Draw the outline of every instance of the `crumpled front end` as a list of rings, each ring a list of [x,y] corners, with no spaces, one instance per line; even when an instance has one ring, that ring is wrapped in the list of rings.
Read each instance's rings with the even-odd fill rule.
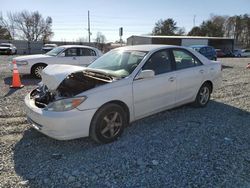
[[[30,93],[30,98],[34,100],[37,107],[41,108],[45,108],[49,103],[62,99],[75,97],[81,93],[88,90],[113,81],[110,79],[105,79],[93,76],[93,74],[86,72],[86,68],[82,67],[67,65],[49,65],[43,70],[42,75],[42,82],[40,82],[38,87]]]
[[[88,136],[90,123],[93,116],[97,109],[91,108],[93,109],[79,110],[77,107],[87,99],[87,96],[80,95],[85,91],[99,86],[111,82],[111,78],[100,75],[86,71],[85,68],[81,67],[65,65],[53,65],[45,68],[42,74],[42,82],[39,83],[39,86],[28,94],[25,99],[26,108],[28,120],[33,127],[47,136],[60,140],[65,140]]]

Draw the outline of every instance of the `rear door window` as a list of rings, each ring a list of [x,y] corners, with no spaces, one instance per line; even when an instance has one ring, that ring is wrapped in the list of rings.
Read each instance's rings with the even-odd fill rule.
[[[65,50],[65,55],[66,57],[77,56],[78,55],[77,52],[77,48],[70,48]]]
[[[176,65],[176,69],[179,70],[193,67],[197,66],[202,65],[202,63],[190,53],[183,49],[173,49],[173,54]]]
[[[94,50],[86,48],[79,48],[79,56],[96,56],[96,54]]]

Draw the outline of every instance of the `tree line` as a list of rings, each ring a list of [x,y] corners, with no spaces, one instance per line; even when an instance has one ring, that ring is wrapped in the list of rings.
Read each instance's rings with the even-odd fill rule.
[[[20,39],[30,41],[48,41],[52,38],[53,34],[52,29],[52,19],[51,17],[43,18],[41,14],[37,11],[33,12],[23,11],[15,13],[10,13],[12,12],[7,13],[7,18],[4,18],[0,12],[0,39],[8,39],[6,40],[15,39]]]
[[[225,16],[215,15],[211,15],[209,19],[202,22],[199,26],[194,26],[187,34],[184,27],[178,27],[176,21],[172,18],[164,19],[166,20],[161,19],[156,22],[151,34],[154,35],[164,35],[171,36],[175,35],[184,36],[186,35],[191,36],[197,36],[220,37],[227,37],[235,39],[235,43],[240,45],[243,47],[250,47],[250,14],[243,14],[245,15]],[[37,11],[33,12],[29,12],[24,10],[24,11],[13,13],[9,12],[5,19],[0,12],[0,39],[20,39],[30,41],[49,41],[53,37],[52,26],[52,18],[50,17],[43,18],[41,14]],[[104,43],[106,41],[106,37],[100,32],[98,32],[95,41],[100,43]]]
[[[168,35],[166,36],[176,35],[185,36],[183,35],[192,36],[196,36],[219,37],[227,37],[235,39],[235,43],[240,45],[243,47],[250,47],[250,14],[243,14],[245,15],[227,16],[213,15],[207,20],[202,22],[199,26],[194,26],[187,34],[182,27],[178,27],[176,23],[173,18],[169,18],[165,20],[160,20],[156,22],[152,32],[153,35]]]

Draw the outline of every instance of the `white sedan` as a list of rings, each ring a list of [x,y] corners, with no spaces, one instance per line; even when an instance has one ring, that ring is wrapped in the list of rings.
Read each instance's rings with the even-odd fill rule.
[[[1,43],[0,46],[0,54],[5,54],[12,55],[17,53],[17,49],[16,48],[13,44],[9,43]]]
[[[82,67],[61,65],[54,65],[46,67],[42,74],[42,82],[38,88],[32,91],[25,98],[28,120],[34,128],[48,136],[60,140],[74,139],[76,138],[89,136],[97,142],[106,143],[116,140],[122,133],[124,129],[129,123],[141,118],[154,114],[161,111],[192,102],[199,107],[204,107],[209,101],[211,92],[217,87],[220,80],[221,74],[221,65],[219,62],[211,61],[193,50],[184,47],[160,45],[140,45],[134,46],[122,47],[111,51],[99,58],[86,68]]]
[[[64,45],[66,46],[61,46],[57,47],[50,51],[45,54],[31,55],[17,57],[13,59],[14,62],[15,60],[20,74],[30,74],[34,76],[35,77],[40,78],[41,76],[41,72],[47,65],[56,64],[66,64],[82,66],[86,66],[102,55],[102,53],[97,49],[92,47],[79,45]]]

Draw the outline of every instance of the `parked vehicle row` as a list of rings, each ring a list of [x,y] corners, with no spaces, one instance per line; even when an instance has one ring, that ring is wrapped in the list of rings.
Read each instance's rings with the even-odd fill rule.
[[[37,88],[29,93],[25,98],[28,120],[34,128],[46,135],[59,140],[66,140],[89,136],[98,143],[107,143],[116,140],[122,133],[124,129],[129,123],[141,118],[146,117],[155,113],[191,102],[200,107],[204,107],[209,101],[210,95],[217,86],[219,82],[221,74],[221,65],[219,62],[211,61],[192,49],[177,46],[157,45],[138,45],[118,48],[107,53],[96,60],[87,67],[64,65],[58,61],[59,64],[47,66],[42,72],[42,81]],[[49,52],[56,56],[62,54],[66,55],[66,50],[73,48],[61,49],[59,47]],[[71,51],[76,54],[82,50],[80,49]],[[92,49],[87,53],[98,53]]]
[[[1,43],[0,46],[0,54],[12,55],[17,54],[17,50],[16,46],[12,45],[14,44],[8,43]],[[51,50],[56,47],[58,46],[55,44],[46,44],[42,47],[41,51],[45,53],[49,52]]]
[[[9,43],[1,43],[0,46],[0,54],[12,55],[17,53],[17,49],[16,48],[13,44]]]
[[[86,66],[102,55],[102,52],[96,48],[91,47],[87,46],[77,45],[66,45],[64,46],[60,46],[53,49],[45,54],[32,55],[22,56],[17,57],[12,60],[16,62],[20,74],[30,74],[37,78],[41,78],[41,72],[47,65],[54,64],[66,64],[73,65]]]
[[[215,50],[212,46],[200,45],[194,45],[190,46],[190,47],[200,53],[206,57],[211,60],[215,60],[216,61],[217,59],[217,55]]]
[[[189,46],[193,49],[197,51],[206,57],[211,60],[216,60],[218,56],[219,57],[250,57],[250,51],[249,49],[245,49],[241,50],[242,49],[236,49],[233,51],[232,51],[229,49],[223,49],[225,50],[219,49],[214,49],[213,47],[204,45],[192,45],[194,46]]]
[[[217,57],[250,57],[250,50],[248,49],[235,49],[233,52],[229,50],[224,51],[221,49],[216,49]]]
[[[41,50],[42,52],[46,53],[55,48],[56,47],[58,46],[55,44],[44,44],[44,45]]]

